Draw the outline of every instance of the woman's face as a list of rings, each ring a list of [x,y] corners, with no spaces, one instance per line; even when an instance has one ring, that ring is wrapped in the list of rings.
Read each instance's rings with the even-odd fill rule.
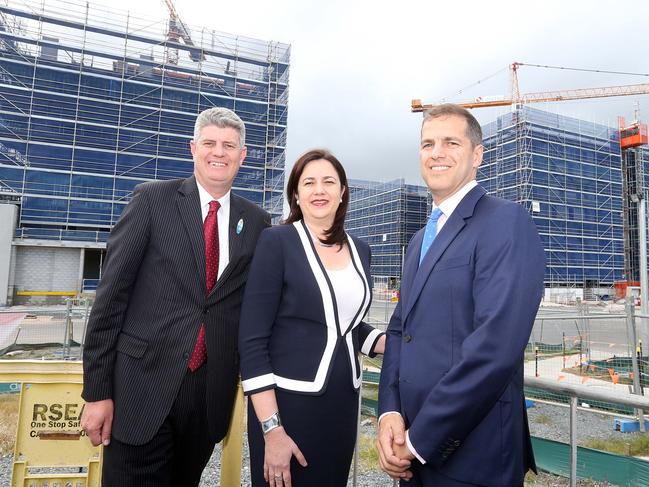
[[[297,189],[297,197],[305,222],[319,222],[328,226],[332,224],[338,207],[345,189],[341,184],[339,176],[333,165],[327,159],[319,159],[310,162],[306,165],[299,179]]]

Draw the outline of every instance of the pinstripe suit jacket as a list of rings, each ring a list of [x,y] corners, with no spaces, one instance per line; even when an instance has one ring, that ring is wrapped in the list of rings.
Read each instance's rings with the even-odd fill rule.
[[[226,433],[232,408],[238,374],[237,341],[241,300],[249,266],[259,233],[271,223],[269,214],[241,197],[231,194],[229,245],[229,263],[209,295],[205,291],[205,248],[199,196],[194,176],[184,180],[156,181],[137,186],[132,199],[112,231],[107,244],[107,257],[89,321],[84,351],[84,387],[82,396],[87,402],[112,398],[115,405],[112,436],[125,443],[139,445],[151,440],[170,411],[188,366],[201,323],[205,323],[207,351],[207,398],[210,436],[218,442]],[[243,228],[237,233],[238,221],[243,221]]]

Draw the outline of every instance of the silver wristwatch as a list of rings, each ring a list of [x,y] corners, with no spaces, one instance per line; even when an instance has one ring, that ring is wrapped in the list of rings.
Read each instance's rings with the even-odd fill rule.
[[[281,418],[280,417],[279,412],[276,412],[268,418],[260,422],[261,429],[263,434],[265,435],[269,432],[278,427],[282,426]]]

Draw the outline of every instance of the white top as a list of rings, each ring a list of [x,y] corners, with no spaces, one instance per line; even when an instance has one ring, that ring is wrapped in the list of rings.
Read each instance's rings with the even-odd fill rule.
[[[223,196],[215,201],[220,202],[220,207],[217,213],[219,245],[219,263],[217,281],[229,263],[229,230],[230,202],[230,190]],[[207,216],[209,209],[209,203],[214,199],[200,183],[196,181],[199,193],[201,207],[202,219],[203,223]]]
[[[354,268],[351,260],[344,269],[338,270],[325,269],[333,288],[337,306],[338,318],[338,322],[341,334],[345,333],[363,303],[364,293],[364,284],[360,276]]]
[[[433,203],[432,209],[438,208],[443,212],[437,222],[437,235],[453,212],[470,190],[478,185],[475,179],[467,183],[455,193],[445,200],[438,206]]]

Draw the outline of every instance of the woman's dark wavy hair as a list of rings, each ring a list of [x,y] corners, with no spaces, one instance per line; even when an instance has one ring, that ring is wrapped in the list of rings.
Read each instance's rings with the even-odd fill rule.
[[[305,167],[312,161],[323,159],[328,161],[332,164],[338,175],[341,185],[344,190],[342,197],[342,201],[337,209],[332,226],[325,232],[326,238],[320,242],[329,245],[337,244],[341,246],[347,239],[344,229],[344,223],[348,207],[349,199],[349,192],[345,170],[337,158],[329,151],[325,149],[313,149],[303,154],[296,162],[292,169],[288,179],[286,191],[286,196],[290,209],[289,215],[283,223],[288,224],[301,220],[303,216],[300,206],[297,203],[297,192],[300,179]]]

